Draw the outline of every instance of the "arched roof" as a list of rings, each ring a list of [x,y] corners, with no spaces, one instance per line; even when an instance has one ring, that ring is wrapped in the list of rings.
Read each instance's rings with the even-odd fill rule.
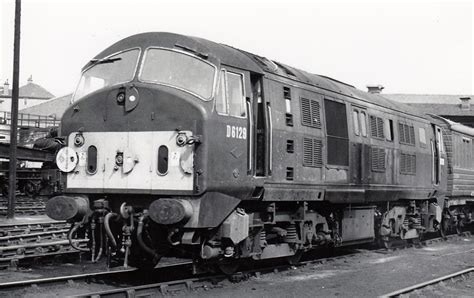
[[[264,57],[225,45],[213,42],[205,39],[177,34],[162,32],[148,32],[135,35],[122,39],[100,53],[93,59],[101,59],[122,50],[135,47],[139,47],[143,50],[149,47],[157,47],[174,48],[192,52],[218,65],[222,64],[260,74],[270,73],[340,94],[359,99],[374,104],[416,116],[423,117],[422,115],[407,105],[390,100],[379,94],[373,94],[362,91],[350,85],[325,76],[309,73],[278,62],[272,61]],[[83,69],[87,68],[91,62],[89,62]]]

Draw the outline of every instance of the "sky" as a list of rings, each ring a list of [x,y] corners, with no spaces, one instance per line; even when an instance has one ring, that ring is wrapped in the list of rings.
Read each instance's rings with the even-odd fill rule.
[[[94,0],[22,0],[21,34],[20,86],[25,84],[29,76],[33,75],[33,81],[58,96],[73,92],[79,79],[81,68],[94,56],[110,45],[123,38],[137,33],[153,31],[163,31],[195,36],[226,44],[314,73],[329,76],[366,91],[367,84],[380,84],[385,86],[384,93],[453,94],[473,94],[474,81],[473,76],[473,23],[474,5],[472,1],[356,1],[240,0],[236,1],[182,0],[169,1],[161,0]],[[13,66],[14,0],[0,0],[0,85],[8,78],[11,87]]]

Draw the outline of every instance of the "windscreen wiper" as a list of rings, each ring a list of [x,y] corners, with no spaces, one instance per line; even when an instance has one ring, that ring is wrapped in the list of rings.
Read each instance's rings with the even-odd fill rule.
[[[122,58],[118,57],[114,58],[110,58],[96,59],[92,59],[89,61],[93,64],[99,64],[114,63],[115,61],[122,60]]]

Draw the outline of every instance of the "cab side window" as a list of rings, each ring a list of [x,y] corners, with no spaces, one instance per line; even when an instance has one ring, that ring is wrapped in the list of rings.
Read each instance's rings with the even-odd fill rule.
[[[352,116],[353,120],[354,134],[358,136],[360,135],[364,137],[367,137],[367,119],[366,112],[363,110],[359,108],[355,108],[354,107]]]
[[[216,109],[219,114],[228,115],[238,117],[246,117],[246,106],[243,83],[243,75],[224,70],[222,70],[220,74],[219,87],[216,96]]]
[[[218,113],[223,114],[228,114],[227,101],[226,102],[225,89],[226,84],[225,79],[225,71],[221,71],[220,73],[219,80],[219,84],[216,95],[215,99],[216,101],[216,109]]]

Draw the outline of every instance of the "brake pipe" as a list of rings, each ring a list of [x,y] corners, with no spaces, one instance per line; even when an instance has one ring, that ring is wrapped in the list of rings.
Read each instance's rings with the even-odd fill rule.
[[[88,252],[91,250],[87,248],[82,248],[76,245],[76,244],[72,239],[75,234],[76,233],[78,228],[82,225],[82,222],[77,222],[71,228],[68,234],[68,240],[71,246],[72,247],[77,250],[80,251],[84,252]]]
[[[118,215],[115,213],[108,213],[105,215],[104,222],[104,227],[106,234],[106,235],[110,242],[113,248],[116,249],[117,247],[117,243],[113,234],[110,227],[110,220],[113,216],[114,217]]]

